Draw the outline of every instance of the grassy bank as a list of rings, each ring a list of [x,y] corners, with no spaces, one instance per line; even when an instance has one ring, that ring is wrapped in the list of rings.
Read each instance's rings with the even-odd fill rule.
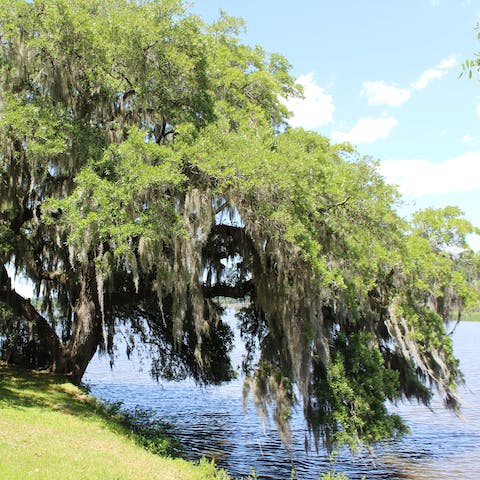
[[[39,479],[112,480],[176,479],[181,480],[228,480],[228,474],[216,470],[208,461],[197,465],[178,459],[159,457],[138,446],[138,440],[118,417],[114,415],[100,403],[60,377],[41,373],[29,372],[0,365],[0,478],[11,480]]]

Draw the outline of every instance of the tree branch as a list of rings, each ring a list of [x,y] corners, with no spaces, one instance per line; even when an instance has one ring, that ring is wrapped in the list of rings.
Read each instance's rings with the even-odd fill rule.
[[[63,345],[55,331],[48,321],[41,315],[38,312],[28,299],[26,299],[11,288],[11,281],[5,266],[1,264],[0,273],[0,301],[9,306],[16,315],[25,319],[35,325],[39,336],[44,340],[47,347],[53,358],[57,358],[58,354],[63,350]]]
[[[323,213],[335,208],[345,205],[350,199],[350,197],[346,197],[345,199],[339,202],[331,204],[321,208],[318,209]]]
[[[249,294],[253,293],[254,287],[253,282],[249,280],[250,281],[241,282],[234,285],[231,285],[223,283],[219,283],[212,285],[202,284],[203,293],[205,298],[224,297],[239,299],[245,298]]]
[[[45,280],[49,280],[60,284],[64,286],[67,284],[67,276],[66,274],[63,270],[59,269],[55,270],[57,271],[50,272],[46,270],[43,270],[39,272],[39,278]]]

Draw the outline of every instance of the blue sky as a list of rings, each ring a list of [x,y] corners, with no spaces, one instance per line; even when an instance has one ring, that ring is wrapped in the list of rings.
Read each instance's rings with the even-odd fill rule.
[[[242,41],[252,45],[260,45],[268,51],[285,55],[292,65],[292,74],[305,86],[305,101],[288,104],[293,113],[291,124],[314,130],[337,141],[352,141],[361,153],[381,161],[381,172],[389,181],[398,185],[406,200],[401,215],[429,206],[458,205],[475,225],[480,226],[480,84],[477,79],[459,78],[462,63],[480,49],[475,27],[480,18],[480,0],[299,0],[295,2],[282,0],[195,0],[193,10],[208,21],[215,20],[221,8],[231,15],[244,18],[248,27]],[[470,241],[474,249],[480,249],[480,238]]]

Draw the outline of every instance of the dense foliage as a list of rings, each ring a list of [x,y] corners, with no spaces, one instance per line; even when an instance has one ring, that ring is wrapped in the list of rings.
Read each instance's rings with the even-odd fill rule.
[[[313,436],[327,445],[371,443],[403,431],[401,420],[389,414],[384,403],[408,397],[427,403],[435,386],[449,406],[458,407],[455,387],[461,378],[444,322],[477,302],[474,282],[479,265],[464,238],[475,230],[455,207],[419,212],[409,224],[397,216],[398,193],[377,174],[376,164],[347,145],[333,145],[323,136],[285,125],[288,114],[281,99],[300,94],[284,58],[239,43],[240,21],[223,15],[212,26],[189,14],[180,1],[75,0],[0,0],[0,306],[0,342],[4,358],[67,373],[78,383],[97,348],[114,357],[117,334],[126,339],[128,351],[139,345],[149,350],[153,375],[169,378],[194,377],[198,382],[219,383],[235,375],[228,356],[233,337],[231,328],[222,321],[221,297],[244,299],[247,305],[237,316],[247,351],[244,363],[246,393],[251,389],[258,409],[265,414],[270,403],[280,432],[288,439],[288,414],[293,403],[300,401]],[[11,287],[11,267],[34,283],[35,302],[21,296]]]

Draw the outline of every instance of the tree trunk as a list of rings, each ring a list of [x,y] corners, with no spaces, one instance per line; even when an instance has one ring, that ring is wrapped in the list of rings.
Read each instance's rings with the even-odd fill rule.
[[[80,282],[80,290],[78,299],[75,308],[75,315],[72,333],[68,348],[72,364],[72,369],[70,375],[71,381],[76,384],[80,383],[82,377],[90,361],[94,355],[103,338],[102,326],[103,322],[102,313],[97,286],[96,273],[93,259],[89,259],[88,264],[84,266]]]
[[[103,337],[102,332],[102,317],[101,308],[98,296],[94,262],[90,261],[88,265],[84,268],[80,282],[80,292],[75,308],[75,315],[72,335],[67,345],[64,345],[51,325],[36,309],[29,300],[23,297],[11,288],[11,282],[5,266],[1,264],[0,273],[0,301],[9,306],[15,315],[22,318],[33,326],[40,342],[47,352],[50,359],[49,370],[53,373],[66,374],[74,384],[79,384],[88,365]]]

